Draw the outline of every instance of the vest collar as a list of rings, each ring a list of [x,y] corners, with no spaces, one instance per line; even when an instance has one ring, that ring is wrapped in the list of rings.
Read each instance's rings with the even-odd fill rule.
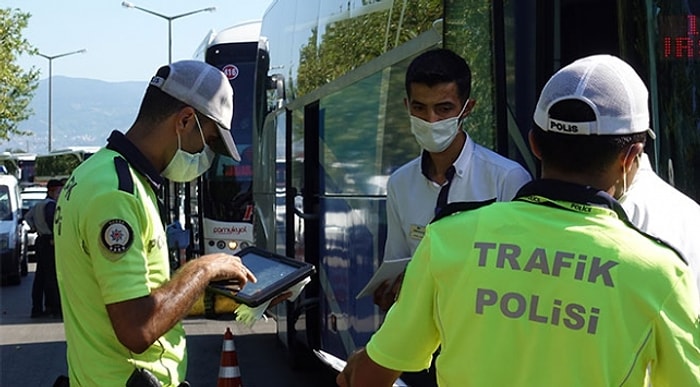
[[[590,186],[585,186],[573,183],[550,179],[538,179],[525,184],[517,193],[514,200],[524,197],[535,195],[544,197],[549,199],[574,203],[578,203],[593,206],[604,207],[616,213],[618,217],[626,223],[630,223],[626,214],[623,208],[618,201],[606,192]]]
[[[154,191],[158,192],[164,181],[164,180],[160,174],[138,148],[122,133],[115,130],[110,135],[107,141],[108,143],[106,147],[111,150],[115,151],[123,156],[134,169],[147,178]]]

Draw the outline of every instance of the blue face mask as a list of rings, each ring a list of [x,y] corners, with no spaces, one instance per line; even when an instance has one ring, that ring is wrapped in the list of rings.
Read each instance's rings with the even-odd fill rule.
[[[207,144],[204,138],[202,129],[196,114],[195,120],[201,135],[204,146],[201,152],[192,154],[181,149],[180,136],[178,132],[178,149],[169,163],[162,173],[163,177],[175,182],[189,182],[197,178],[209,169],[214,157],[214,153]]]

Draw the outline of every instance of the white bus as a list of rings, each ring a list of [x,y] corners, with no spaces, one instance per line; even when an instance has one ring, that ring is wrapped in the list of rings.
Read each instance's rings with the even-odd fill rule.
[[[15,176],[18,180],[21,187],[25,187],[33,184],[35,172],[35,164],[36,154],[32,153],[20,153],[2,152],[0,155],[0,164],[4,169],[4,173]]]
[[[217,155],[208,171],[198,179],[197,186],[186,184],[184,188],[184,222],[194,243],[189,246],[195,254],[206,254],[218,252],[232,253],[253,244],[253,222],[255,214],[252,191],[253,177],[253,157],[252,138],[266,112],[258,109],[265,99],[264,91],[267,84],[267,76],[255,66],[268,67],[267,41],[260,36],[261,22],[256,20],[235,25],[217,33],[211,32],[196,51],[195,58],[206,62],[218,68],[226,74],[235,92],[232,124],[233,134],[242,160],[238,162],[224,155]]]
[[[100,147],[90,146],[78,146],[57,150],[44,154],[36,155],[34,183],[45,185],[51,179],[67,179],[75,168],[85,160],[100,149]]]

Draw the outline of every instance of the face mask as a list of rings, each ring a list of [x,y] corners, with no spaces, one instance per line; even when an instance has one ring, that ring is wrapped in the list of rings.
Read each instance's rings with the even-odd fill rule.
[[[178,132],[178,149],[168,165],[161,174],[166,178],[175,182],[190,182],[198,177],[208,170],[214,157],[214,153],[206,143],[199,121],[195,114],[195,120],[201,135],[204,146],[202,151],[194,154],[188,153],[181,149],[180,136]]]
[[[431,123],[414,116],[410,115],[411,130],[420,146],[429,152],[436,153],[442,152],[450,145],[457,135],[460,127],[460,118],[467,105],[466,102],[461,111],[457,116]]]

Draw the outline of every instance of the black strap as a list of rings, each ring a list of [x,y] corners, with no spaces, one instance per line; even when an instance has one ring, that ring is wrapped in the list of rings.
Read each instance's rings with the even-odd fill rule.
[[[453,202],[446,205],[433,219],[430,223],[433,223],[441,219],[453,214],[460,212],[474,210],[493,203],[496,202],[496,198],[486,200],[482,201],[458,202]]]
[[[446,207],[448,203],[447,203],[449,192],[450,186],[455,174],[455,168],[453,164],[446,170],[445,175],[447,180],[446,184],[442,186],[437,199],[435,210],[435,215],[439,214],[442,210],[442,209]]]
[[[70,386],[68,377],[64,375],[59,375],[54,382],[53,387],[68,387]]]

